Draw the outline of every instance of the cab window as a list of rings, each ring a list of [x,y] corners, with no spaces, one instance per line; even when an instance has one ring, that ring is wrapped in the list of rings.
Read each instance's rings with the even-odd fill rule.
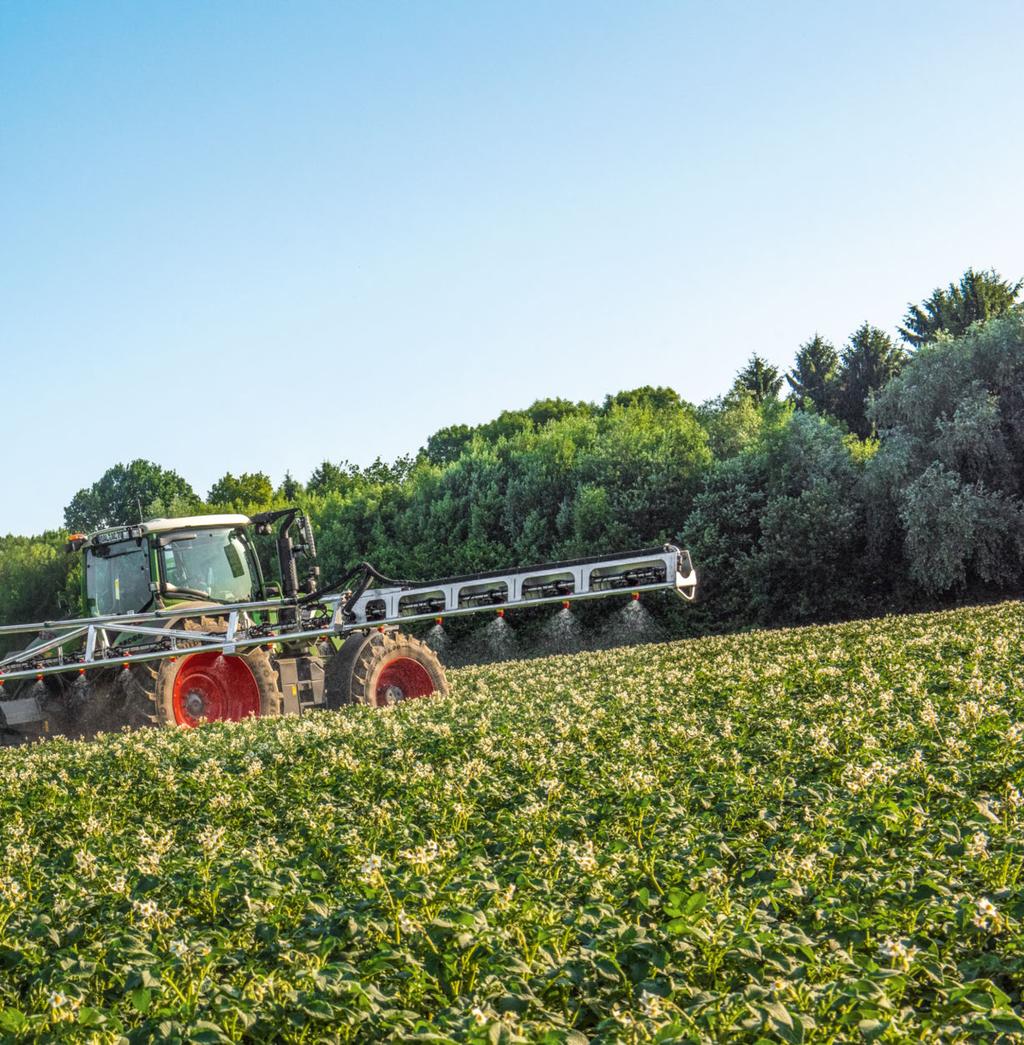
[[[167,588],[223,602],[250,601],[254,600],[255,572],[249,548],[236,532],[221,529],[194,533],[167,540],[161,548],[162,570]]]
[[[132,540],[89,550],[86,563],[86,586],[87,600],[90,614],[101,616],[144,611],[152,599],[150,580],[148,551],[144,542]]]

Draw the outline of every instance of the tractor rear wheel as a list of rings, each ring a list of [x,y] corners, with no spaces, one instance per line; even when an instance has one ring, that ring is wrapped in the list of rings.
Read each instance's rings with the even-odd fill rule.
[[[162,661],[154,676],[153,707],[158,724],[192,728],[202,722],[239,721],[246,718],[278,715],[282,714],[282,700],[276,673],[266,652],[259,648],[243,655],[226,655],[209,651]]]
[[[325,696],[327,707],[336,708],[346,704],[363,704],[380,707],[389,706],[406,700],[422,698],[434,694],[447,695],[449,691],[444,669],[434,652],[422,642],[400,632],[375,632],[367,634],[359,633],[350,635],[341,648],[328,662],[325,671]]]

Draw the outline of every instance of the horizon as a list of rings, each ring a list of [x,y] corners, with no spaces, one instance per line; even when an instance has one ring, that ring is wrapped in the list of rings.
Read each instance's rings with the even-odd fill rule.
[[[479,423],[547,397],[592,402],[639,385],[669,386],[694,405],[723,393],[753,352],[785,371],[815,331],[840,347],[864,320],[893,335],[908,307],[973,267],[1024,277],[1024,209],[1018,192],[1024,144],[1006,123],[1016,96],[1024,7],[992,2],[970,23],[957,5],[916,3],[829,9],[794,2],[779,10],[658,4],[633,12],[608,4],[354,8],[314,3],[295,13],[198,5],[6,5],[0,12],[0,227],[8,253],[0,280],[0,350],[8,368],[0,433],[8,449],[0,533],[27,535],[60,528],[68,501],[115,463],[147,458],[183,476],[202,497],[225,472],[305,479],[322,460],[369,463],[415,453],[441,427]]]

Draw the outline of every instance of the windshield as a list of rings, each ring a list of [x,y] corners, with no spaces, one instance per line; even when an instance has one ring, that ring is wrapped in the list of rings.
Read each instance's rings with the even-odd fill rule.
[[[234,530],[216,529],[183,536],[166,542],[161,550],[164,579],[168,590],[181,590],[226,602],[251,601],[255,598],[255,571],[249,547]]]
[[[144,542],[131,540],[90,549],[86,562],[86,592],[90,615],[107,615],[143,611],[152,599],[150,583],[148,550]]]

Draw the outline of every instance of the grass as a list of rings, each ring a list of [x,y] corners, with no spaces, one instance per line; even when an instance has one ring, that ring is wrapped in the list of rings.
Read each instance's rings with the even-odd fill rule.
[[[338,1041],[386,1038],[432,1041],[963,1041],[1022,1034],[1024,833],[1024,608],[1005,606],[674,643],[453,671],[453,696],[380,712],[359,708],[292,719],[112,736],[91,744],[60,741],[0,752],[0,1034],[5,1040]]]

